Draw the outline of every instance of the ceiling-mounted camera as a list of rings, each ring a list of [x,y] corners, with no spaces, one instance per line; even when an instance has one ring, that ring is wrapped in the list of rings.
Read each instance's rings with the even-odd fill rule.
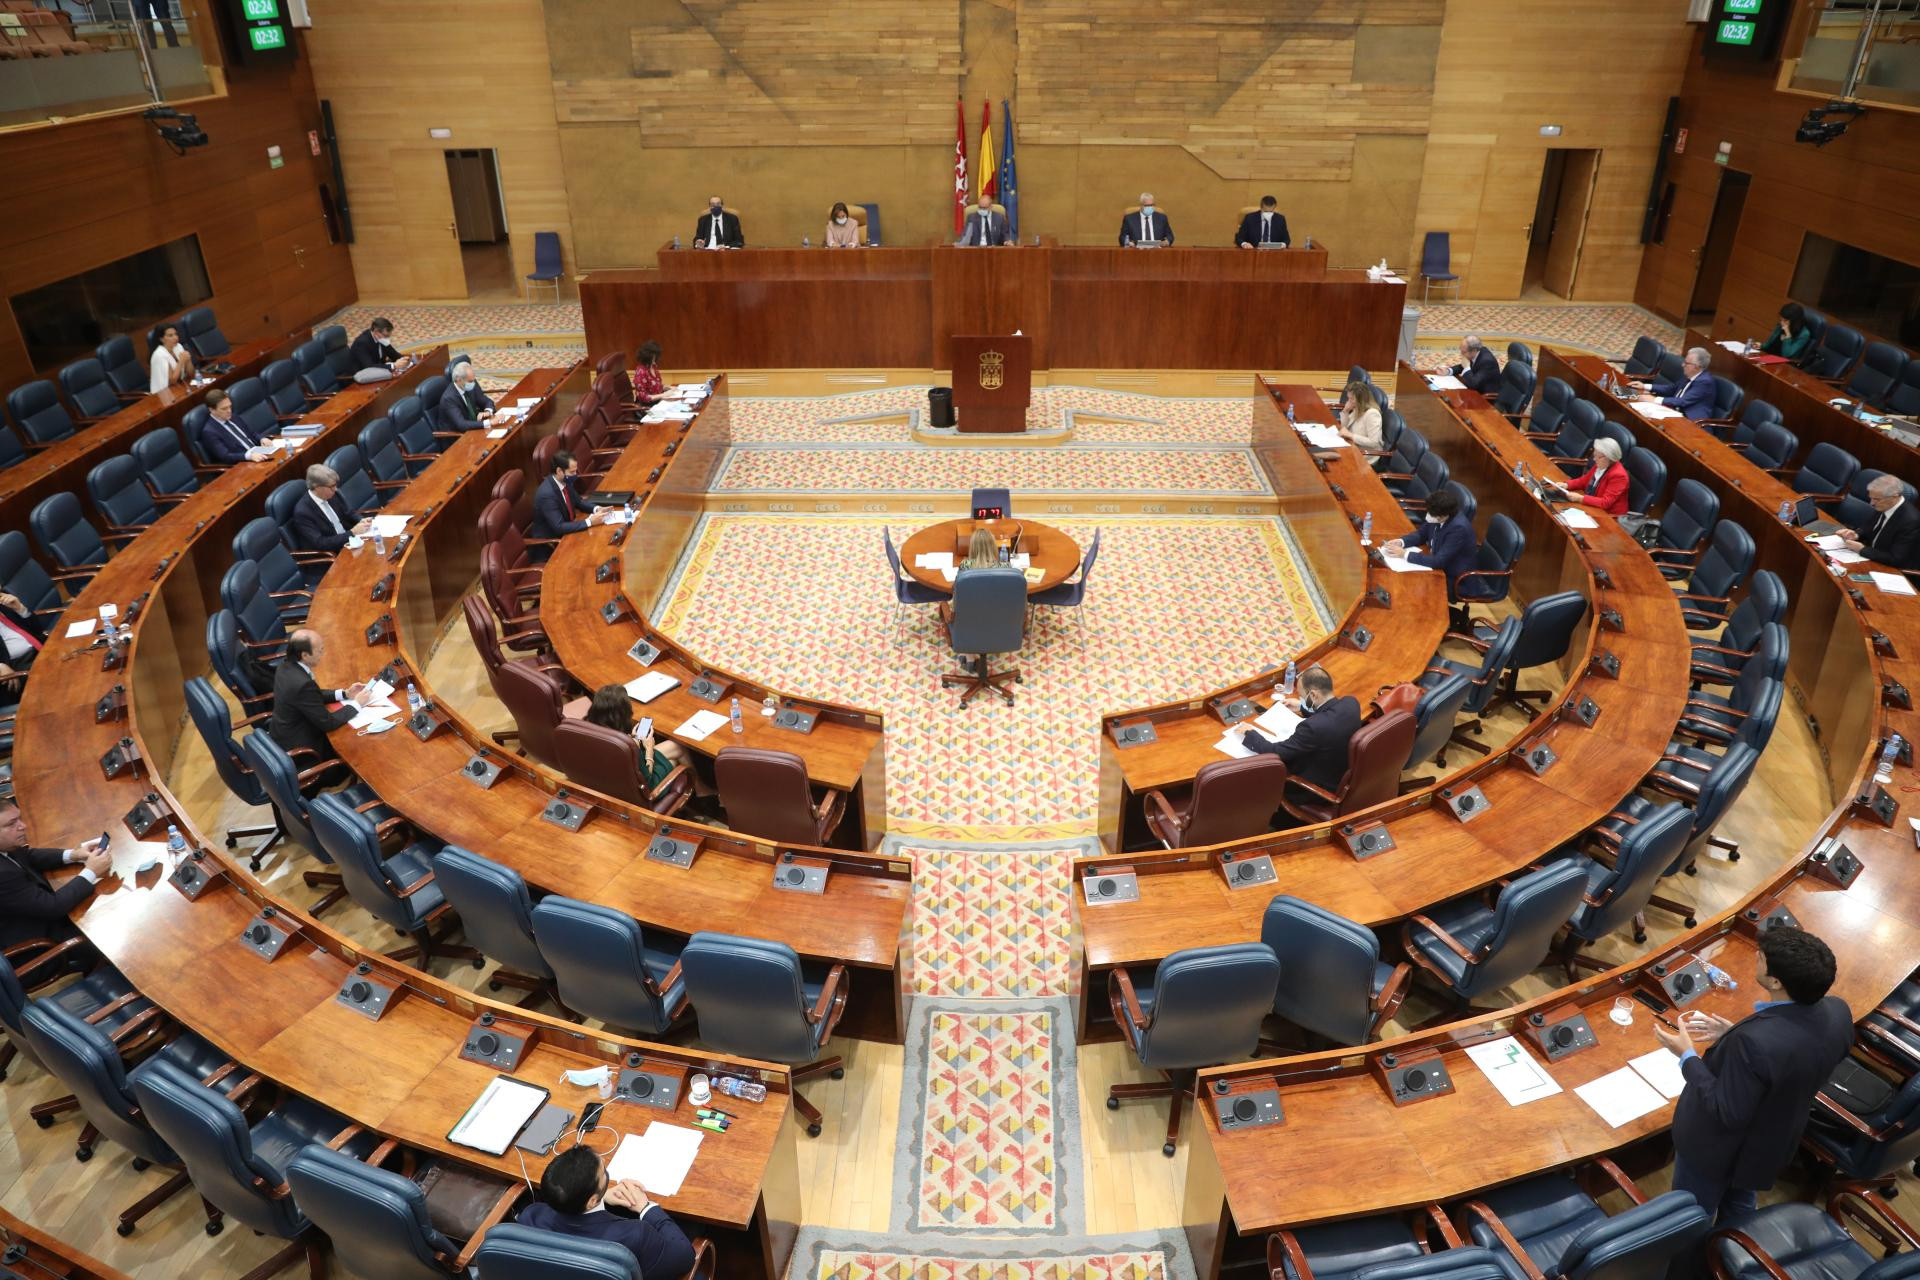
[[[142,113],[144,118],[155,123],[159,135],[177,155],[184,155],[188,149],[206,146],[210,138],[199,126],[195,115],[178,111],[169,106],[156,106]]]
[[[1822,147],[1844,134],[1852,120],[1865,112],[1866,108],[1858,103],[1833,100],[1820,107],[1811,109],[1796,131],[1795,141]]]

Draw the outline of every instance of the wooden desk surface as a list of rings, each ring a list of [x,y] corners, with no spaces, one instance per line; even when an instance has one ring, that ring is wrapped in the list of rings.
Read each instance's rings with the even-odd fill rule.
[[[1031,557],[1031,567],[1041,571],[1042,577],[1027,583],[1030,596],[1064,582],[1077,569],[1082,551],[1070,536],[1056,528],[1028,518],[988,522],[1002,542],[1009,526],[1017,523],[1021,529],[1020,548]],[[903,569],[920,585],[951,595],[952,585],[940,571],[918,567],[915,562],[921,554],[952,552],[956,566],[965,559],[975,520],[963,517],[927,526],[911,534],[898,548]]]
[[[176,645],[174,612],[197,602],[196,578],[231,557],[219,530],[225,514],[250,517],[275,485],[357,432],[364,421],[412,384],[405,376],[379,390],[352,388],[313,416],[329,425],[291,459],[227,470],[114,557],[70,606],[76,618],[145,593],[125,671],[102,671],[93,655],[66,660],[86,644],[57,632],[40,657],[64,678],[28,680],[16,738],[16,786],[37,844],[74,844],[99,832],[103,817],[127,813],[143,796],[174,818],[213,874],[210,889],[192,901],[165,881],[173,861],[157,838],[136,841],[124,825],[109,824],[118,879],[109,879],[75,917],[101,953],[174,1018],[260,1073],[369,1127],[463,1163],[518,1176],[517,1158],[493,1159],[448,1143],[444,1137],[493,1072],[456,1059],[467,1026],[482,1009],[537,1030],[538,1039],[518,1075],[549,1088],[562,1069],[613,1060],[630,1051],[671,1069],[720,1069],[762,1078],[771,1090],[765,1106],[747,1109],[724,1140],[707,1144],[680,1194],[661,1203],[694,1220],[791,1240],[771,1217],[798,1207],[788,1191],[796,1179],[784,1068],[629,1040],[478,997],[414,968],[368,955],[291,904],[275,900],[207,834],[200,832],[160,779],[139,769],[109,780],[95,761],[125,733],[153,760],[178,721],[140,697],[143,690],[173,687],[205,660]],[[333,993],[362,959],[402,992],[376,1023],[333,1002]],[[238,941],[242,927],[267,905],[299,935],[275,962],[265,963]],[[135,694],[127,723],[93,721],[93,704],[123,680]],[[134,868],[151,858],[163,866],[135,883]],[[561,1086],[556,1099],[574,1105],[589,1097]],[[636,1127],[646,1116],[623,1104],[621,1121]],[[683,1100],[677,1121],[693,1119]],[[444,347],[426,363],[444,363]]]

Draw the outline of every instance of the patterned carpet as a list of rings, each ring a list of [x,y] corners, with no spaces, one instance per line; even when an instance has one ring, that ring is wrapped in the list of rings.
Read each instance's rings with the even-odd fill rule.
[[[912,858],[919,872],[914,891],[910,952],[914,960],[910,990],[919,995],[974,998],[1031,998],[1070,994],[1075,975],[1070,944],[1072,922],[1070,863],[1081,846],[1045,849],[994,847],[979,848],[931,847],[903,841],[889,845],[888,856]]]
[[[1045,1249],[998,1249],[972,1246],[964,1254],[911,1251],[892,1238],[806,1227],[801,1232],[789,1275],[795,1280],[1175,1280],[1195,1274],[1179,1231],[1144,1233],[1143,1238],[1091,1240]]]
[[[1092,388],[1060,385],[1033,388],[1027,428],[1034,431],[1071,429],[1076,443],[1245,444],[1249,439],[1250,417],[1245,399],[1160,397]],[[740,444],[799,443],[810,447],[853,442],[911,442],[911,428],[924,426],[927,386],[902,386],[836,395],[820,401],[795,397],[733,397],[733,435]]]
[[[1273,492],[1249,451],[1221,449],[1131,449],[1112,447],[1011,450],[990,448],[856,447],[858,451],[785,445],[733,448],[713,488],[722,492],[802,491],[833,494],[939,490],[963,494],[974,484],[996,483],[1023,492],[1100,492],[1241,497],[1264,496]]]

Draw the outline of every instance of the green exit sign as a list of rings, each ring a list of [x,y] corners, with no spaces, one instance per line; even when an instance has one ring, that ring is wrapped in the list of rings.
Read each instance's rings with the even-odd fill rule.
[[[1725,0],[1724,11],[1728,14],[1756,15],[1760,13],[1763,0]]]
[[[1737,46],[1752,46],[1756,32],[1756,24],[1749,21],[1724,20],[1719,23],[1715,39],[1718,44]]]
[[[267,51],[284,49],[286,45],[286,34],[283,28],[275,26],[249,28],[247,32],[251,49],[255,51]]]
[[[273,21],[279,17],[279,0],[244,0],[243,9],[245,18],[249,21]]]

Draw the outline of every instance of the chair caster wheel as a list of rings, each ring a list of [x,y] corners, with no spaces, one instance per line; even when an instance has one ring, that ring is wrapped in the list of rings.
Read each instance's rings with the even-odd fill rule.
[[[485,958],[476,955],[470,962],[471,967],[476,970],[482,970],[485,966]]]
[[[76,1161],[84,1163],[90,1161],[94,1154],[93,1148],[85,1146],[77,1146],[75,1152],[75,1157]]]
[[[136,1171],[144,1171],[151,1167],[151,1162],[144,1158],[136,1157],[131,1162],[132,1168]]]
[[[845,1078],[845,1069],[842,1067],[836,1067],[830,1074],[831,1078],[838,1080]]]
[[[1697,927],[1698,922],[1696,916],[1688,915],[1684,920],[1685,927],[1690,928]]]
[[[54,1122],[52,1116],[38,1116],[34,1118],[37,1127],[44,1130],[52,1127]]]
[[[821,1135],[822,1127],[819,1123],[813,1123],[808,1126],[807,1132],[809,1137],[817,1137]]]
[[[210,1237],[216,1237],[222,1233],[224,1223],[215,1221],[210,1221],[205,1224],[204,1229],[206,1235]]]
[[[490,980],[488,984],[488,989],[492,992],[499,992],[502,988],[502,984],[496,980]]]
[[[1648,938],[1645,930],[1640,928],[1635,928],[1633,936],[1633,941],[1637,944],[1644,944]]]
[[[1173,1157],[1176,1151],[1176,1144],[1172,1142],[1163,1143],[1162,1151],[1164,1156],[1169,1158]]]
[[[1738,862],[1742,859],[1740,854],[1737,850],[1728,852],[1728,860],[1731,862]]]
[[[1684,873],[1689,876],[1698,876],[1697,864],[1690,864],[1684,869]]]
[[[134,1233],[134,1228],[133,1224],[124,1222],[116,1225],[115,1230],[116,1234],[123,1238],[129,1237]]]
[[[1117,1098],[1109,1096],[1106,1100],[1107,1109],[1115,1111],[1119,1110],[1119,1102]]]

